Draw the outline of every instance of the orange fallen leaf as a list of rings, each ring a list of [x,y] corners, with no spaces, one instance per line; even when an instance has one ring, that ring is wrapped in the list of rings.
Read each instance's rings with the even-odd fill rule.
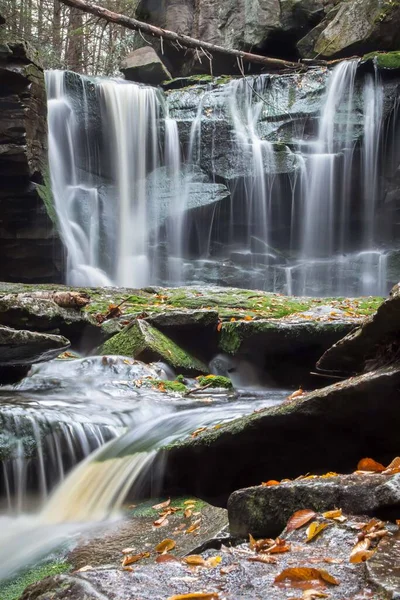
[[[247,560],[251,562],[259,562],[267,564],[276,564],[278,560],[274,557],[269,555],[258,555],[253,557],[249,557]]]
[[[324,592],[313,589],[308,589],[310,590],[305,590],[303,593],[302,600],[313,600],[319,598],[328,598],[329,596],[330,595],[324,593]]]
[[[311,523],[306,532],[307,538],[306,542],[309,542],[316,538],[321,532],[329,526],[328,523],[319,523],[316,521],[312,523]]]
[[[262,551],[269,554],[281,553],[285,553],[290,551],[291,550],[291,546],[285,542],[286,541],[280,538],[277,538],[274,545],[265,550]]]
[[[400,473],[400,457],[396,457],[384,471],[384,474],[395,474]]]
[[[327,519],[336,519],[342,516],[342,509],[337,509],[333,510],[322,513],[322,516]]]
[[[244,318],[245,321],[252,321],[253,319],[253,317],[248,315],[247,314]]]
[[[198,501],[190,499],[183,502],[185,503],[182,503],[186,506],[187,505],[192,505],[193,503],[193,505]]]
[[[371,458],[365,458],[361,460],[360,460],[357,466],[357,470],[362,471],[381,473],[385,470],[385,467]]]
[[[302,567],[296,567],[294,568],[288,568],[283,571],[275,578],[274,583],[278,583],[283,582],[286,580],[293,582],[303,581],[322,580],[333,585],[339,585],[339,582],[325,570],[321,569]]]
[[[236,318],[232,317],[230,320],[230,322],[235,322],[236,320]]]
[[[237,570],[238,566],[237,562],[227,566],[222,567],[220,570],[220,574],[222,575],[226,575],[236,570]]]
[[[173,562],[179,562],[177,558],[177,557],[174,556],[169,554],[162,554],[156,557],[156,563]]]
[[[144,552],[136,555],[129,555],[125,556],[122,562],[122,566],[125,567],[132,564],[137,562],[144,558],[148,558],[150,557],[150,553],[148,552]]]
[[[371,543],[370,539],[365,538],[358,542],[354,547],[350,555],[350,562],[355,564],[365,562],[376,552],[373,550],[369,550]]]
[[[276,543],[275,539],[270,538],[255,540],[255,539],[250,533],[249,536],[249,547],[257,552],[266,548],[269,548],[275,545]]]
[[[286,528],[288,532],[301,528],[303,526],[316,516],[315,511],[309,509],[300,510],[295,512],[290,518],[287,524]]]
[[[220,332],[222,329],[222,323],[220,320],[217,325],[217,332]]]
[[[167,538],[161,542],[155,547],[155,551],[160,554],[168,552],[176,547],[176,543],[174,540],[170,539]]]
[[[171,501],[170,497],[169,499],[164,502],[163,502],[159,504],[154,505],[151,507],[155,510],[161,510],[166,508],[170,505]]]
[[[196,531],[196,530],[200,528],[201,520],[202,519],[199,519],[193,523],[186,531],[186,533],[192,533]]]
[[[341,564],[343,563],[343,559],[338,559],[326,557],[323,560],[323,562],[330,564]]]
[[[184,517],[186,518],[190,518],[192,515],[192,510],[190,509],[186,509],[184,512]]]
[[[166,526],[168,523],[167,515],[165,515],[153,522],[153,526],[157,527]]]
[[[218,566],[222,561],[222,557],[218,555],[214,557],[209,557],[205,562],[205,566],[209,568],[214,568]]]
[[[200,555],[190,555],[185,557],[184,556],[183,560],[186,564],[196,566],[205,566],[206,562],[204,558]]]
[[[196,592],[180,595],[175,595],[168,598],[167,600],[193,600],[197,599],[202,600],[219,600],[220,596],[217,592]]]
[[[400,526],[400,519],[397,519],[396,521],[396,525]]]
[[[289,400],[291,400],[301,396],[305,393],[304,392],[302,388],[300,388],[294,392],[290,395],[288,397]]]
[[[262,482],[262,486],[267,487],[278,485],[280,484],[280,482],[276,480],[270,480],[266,482]]]
[[[73,572],[76,572],[74,573],[86,572],[94,568],[90,565],[85,565],[87,566],[84,566]]]

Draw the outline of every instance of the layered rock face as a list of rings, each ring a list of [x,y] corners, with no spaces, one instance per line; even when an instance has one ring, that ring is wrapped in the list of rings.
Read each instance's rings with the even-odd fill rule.
[[[47,157],[46,97],[43,71],[35,62],[28,47],[23,43],[0,44],[0,251],[2,258],[0,269],[0,280],[34,282],[58,281],[62,280],[63,249],[51,217],[51,196],[48,178]]]

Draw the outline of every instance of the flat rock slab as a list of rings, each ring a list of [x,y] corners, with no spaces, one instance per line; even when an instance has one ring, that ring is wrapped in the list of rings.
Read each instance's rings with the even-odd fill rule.
[[[0,366],[16,366],[29,365],[50,360],[56,357],[70,346],[69,340],[62,336],[45,334],[22,330],[18,330],[7,327],[0,326]]]
[[[279,600],[300,599],[306,589],[317,589],[326,593],[330,600],[388,600],[392,597],[386,589],[369,582],[364,563],[352,564],[349,560],[351,552],[357,541],[362,519],[350,519],[342,524],[332,522],[312,543],[306,543],[305,527],[290,533],[285,538],[290,547],[288,552],[270,556],[275,562],[268,564],[251,560],[261,558],[248,543],[232,548],[222,546],[221,550],[208,550],[201,554],[204,559],[220,557],[219,565],[210,568],[190,566],[181,561],[166,562],[159,564],[149,564],[145,559],[133,565],[131,571],[124,571],[120,568],[95,567],[83,572],[49,578],[28,587],[22,595],[20,600],[63,600],[67,598],[80,600],[166,600],[175,595],[201,592],[210,594],[209,600]],[[288,582],[277,584],[274,580],[285,568],[307,567],[325,571],[337,581],[338,585],[324,583],[320,580],[292,583]],[[393,553],[397,549],[391,536],[387,541],[386,554]],[[379,545],[375,556],[379,561],[380,551]]]
[[[389,464],[399,451],[398,433],[400,429],[399,395],[400,379],[400,367],[396,366],[371,372],[301,396],[276,407],[258,411],[252,414],[214,428],[210,427],[194,438],[189,438],[164,449],[166,472],[163,492],[195,494],[222,506],[233,491],[273,479],[295,478],[308,472],[320,474],[332,471],[339,473],[353,472],[360,458],[370,455],[373,443],[374,458],[384,464]]]
[[[156,527],[152,524],[158,519],[161,511],[152,508],[156,501],[141,504],[131,511],[128,520],[117,526],[107,528],[100,536],[80,545],[70,553],[67,559],[74,569],[79,569],[87,565],[96,566],[110,566],[119,567],[124,556],[121,551],[127,548],[132,548],[131,554],[137,554],[148,551],[152,554],[145,562],[155,562],[157,555],[154,550],[159,543],[166,539],[173,539],[177,545],[169,553],[174,556],[179,557],[194,553],[205,544],[220,534],[223,529],[227,530],[228,521],[226,509],[214,507],[194,498],[193,503],[192,516],[184,518],[185,502],[188,498],[172,500],[171,506],[183,509],[167,516],[167,520],[163,526]],[[200,526],[192,533],[186,533],[187,529],[194,523],[199,521]]]
[[[376,313],[366,319],[363,325],[355,330],[339,341],[326,351],[317,363],[317,368],[326,371],[332,371],[355,374],[366,370],[371,370],[371,361],[377,362],[377,351],[379,347],[383,348],[394,342],[397,348],[400,329],[400,285],[398,284],[392,290],[388,299],[377,309]]]
[[[208,373],[209,371],[207,366],[184,350],[164,334],[154,327],[153,327],[142,319],[136,319],[133,323],[104,343],[100,349],[99,353],[103,355],[114,354],[132,357],[147,362],[163,361],[184,374],[195,374]]]
[[[388,539],[384,539],[379,545],[379,552],[374,555],[367,563],[367,568],[370,580],[380,589],[389,593],[392,600],[400,600],[400,532],[397,532],[394,536]]]
[[[400,511],[400,474],[395,475],[371,474],[365,475],[354,474],[325,478],[307,479],[281,483],[273,486],[258,486],[236,491],[229,497],[228,508],[230,531],[233,536],[243,537],[249,535],[270,537],[278,535],[291,515],[297,510],[308,509],[324,512],[340,507],[344,512],[351,514],[370,514],[389,509]]]

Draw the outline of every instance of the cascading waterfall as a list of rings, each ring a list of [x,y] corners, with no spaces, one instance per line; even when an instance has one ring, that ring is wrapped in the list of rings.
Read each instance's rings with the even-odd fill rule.
[[[383,88],[378,72],[359,75],[359,61],[344,61],[330,71],[325,70],[301,76],[251,76],[215,86],[211,84],[167,93],[145,86],[114,80],[92,80],[69,73],[48,72],[50,170],[57,217],[68,255],[67,282],[77,284],[139,286],[154,284],[223,283],[302,295],[347,295],[387,293],[387,252],[377,228],[377,213],[382,209],[382,152],[397,153],[394,132],[399,112],[393,109],[388,128]],[[313,120],[298,119],[304,108],[296,98],[297,91],[308,86],[315,91],[308,101],[315,103]]]

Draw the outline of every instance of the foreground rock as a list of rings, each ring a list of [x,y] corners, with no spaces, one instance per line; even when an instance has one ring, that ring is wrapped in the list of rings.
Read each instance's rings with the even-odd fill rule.
[[[378,585],[369,581],[364,563],[352,564],[349,559],[357,541],[360,529],[369,521],[352,518],[341,524],[318,517],[317,521],[327,523],[326,529],[311,543],[307,543],[305,527],[290,533],[284,532],[287,551],[274,554],[258,552],[253,543],[245,543],[232,548],[222,546],[220,550],[209,550],[196,557],[196,566],[172,558],[160,564],[149,564],[145,558],[125,570],[115,567],[95,567],[86,565],[86,569],[81,572],[48,578],[27,588],[20,600],[58,600],[69,598],[76,600],[96,600],[100,597],[109,600],[171,600],[180,598],[179,594],[204,594],[204,599],[215,600],[255,600],[261,598],[272,600],[287,600],[291,598],[307,598],[328,597],[332,600],[350,599],[355,600],[373,599],[386,600],[395,597],[391,595],[390,588],[399,581],[393,573],[393,566],[385,562],[390,555],[395,562],[398,536],[396,527],[381,523],[389,534],[382,553],[380,543],[374,556],[375,572],[380,569],[380,579]],[[286,578],[287,569],[304,567],[313,569],[303,580]],[[306,590],[314,590],[316,595],[306,594]],[[170,555],[178,554],[173,550]]]
[[[124,60],[121,66],[121,70],[127,80],[154,85],[158,85],[166,80],[171,79],[171,75],[164,64],[158,56],[154,49],[150,46],[146,46],[138,49],[130,53]]]
[[[273,479],[294,478],[309,472],[316,474],[334,471],[339,473],[352,472],[360,459],[370,454],[372,443],[376,459],[387,465],[398,452],[398,432],[400,425],[400,413],[398,409],[398,390],[400,383],[399,365],[365,374],[301,396],[276,408],[262,410],[253,414],[202,432],[197,436],[165,449],[166,471],[165,489],[193,493],[218,503],[225,503],[228,497],[234,490]]]
[[[358,373],[371,370],[382,364],[389,364],[397,359],[398,347],[398,338],[400,330],[400,285],[395,285],[388,299],[378,308],[377,312],[367,319],[363,325],[339,341],[323,354],[317,364],[317,368],[326,371],[335,371],[348,374]]]
[[[232,536],[247,537],[249,533],[256,537],[270,537],[278,535],[291,515],[297,510],[308,509],[324,512],[340,507],[344,512],[355,515],[388,513],[391,509],[394,518],[397,514],[400,504],[400,475],[367,474],[363,475],[355,474],[324,478],[307,479],[290,482],[283,482],[278,485],[254,487],[236,491],[229,498],[228,507],[230,530]]]

